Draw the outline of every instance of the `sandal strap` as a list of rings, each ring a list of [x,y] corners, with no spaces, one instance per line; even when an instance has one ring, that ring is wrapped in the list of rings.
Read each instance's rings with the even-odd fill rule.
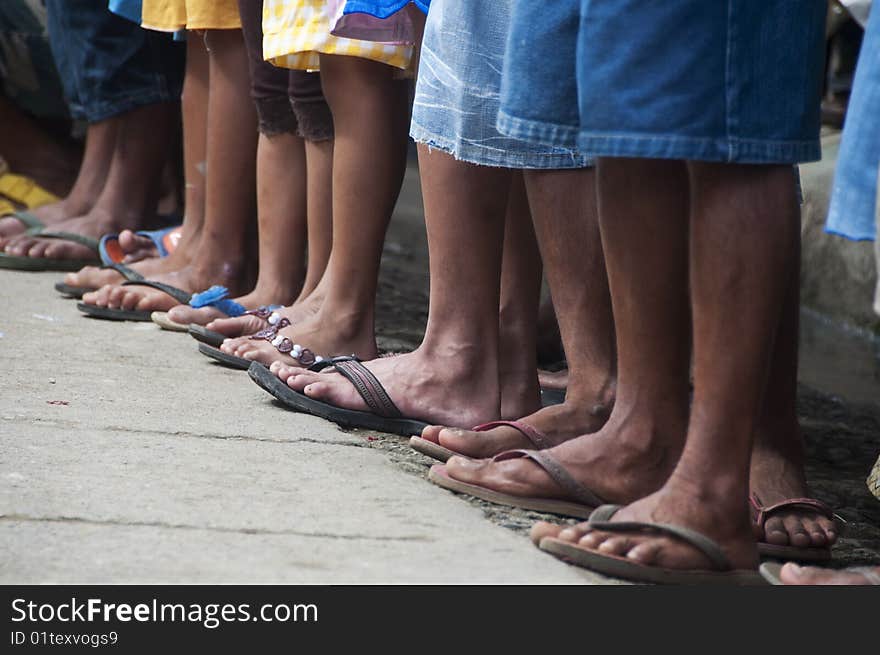
[[[176,287],[159,282],[148,280],[138,280],[134,281],[125,281],[122,286],[144,286],[153,288],[164,292],[176,300],[181,304],[188,304],[191,297],[191,294]]]
[[[794,510],[798,509],[815,512],[831,520],[844,522],[842,518],[835,514],[832,508],[825,503],[817,499],[811,498],[790,498],[768,506],[764,506],[757,495],[753,491],[749,497],[749,502],[757,514],[755,521],[758,526],[763,528],[766,521],[773,513],[785,510]]]
[[[520,458],[527,458],[532,460],[545,470],[550,477],[572,498],[589,507],[597,507],[603,505],[604,501],[591,490],[576,480],[555,458],[545,451],[521,449],[503,451],[494,457],[492,461],[503,461]]]
[[[653,532],[671,536],[684,542],[698,550],[707,558],[718,571],[731,571],[733,567],[719,545],[713,540],[699,532],[684,527],[666,523],[649,523],[629,521],[613,522],[604,518],[610,510],[600,506],[593,514],[588,521],[591,528],[607,532]],[[610,506],[615,512],[620,508],[617,506]]]
[[[17,219],[29,230],[36,230],[44,228],[45,225],[37,216],[30,212],[25,210],[18,210],[9,215]]]
[[[41,230],[35,233],[36,237],[43,238],[64,240],[78,243],[91,249],[97,254],[99,249],[99,241],[91,237],[71,232],[61,231]]]
[[[127,281],[142,281],[146,279],[139,273],[133,269],[121,263],[113,263],[102,266],[101,269],[114,270],[121,274]]]
[[[351,383],[373,413],[386,418],[399,418],[403,416],[377,378],[357,359],[345,357],[333,364],[336,370]]]
[[[497,427],[510,427],[515,429],[525,436],[537,449],[541,450],[549,448],[553,445],[545,434],[533,427],[521,421],[513,420],[497,420],[475,426],[472,430],[476,432],[483,432],[488,431]]]
[[[237,317],[242,315],[246,312],[246,308],[239,303],[229,298],[229,291],[225,286],[215,285],[206,290],[192,294],[187,302],[192,308],[213,307],[231,317]]]
[[[316,361],[315,363],[308,367],[308,370],[314,372],[319,372],[326,368],[334,366],[339,362],[350,361],[360,362],[361,360],[353,355],[348,356],[336,356],[331,358],[323,359],[320,361]]]

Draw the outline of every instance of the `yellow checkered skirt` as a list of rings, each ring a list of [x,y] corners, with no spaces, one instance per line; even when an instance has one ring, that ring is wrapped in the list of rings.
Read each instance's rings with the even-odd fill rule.
[[[337,37],[330,34],[339,4],[333,0],[263,0],[263,58],[276,66],[294,69],[319,70],[319,53],[358,57],[380,62],[401,69],[407,69],[412,61],[413,49],[412,45],[398,45]]]
[[[162,31],[177,31],[183,29],[197,30],[206,29],[241,29],[241,24],[237,0],[143,0],[142,11],[142,24],[144,28]]]

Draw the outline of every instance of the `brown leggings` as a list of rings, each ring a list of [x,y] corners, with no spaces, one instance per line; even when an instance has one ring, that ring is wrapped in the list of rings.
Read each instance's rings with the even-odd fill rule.
[[[244,40],[248,54],[251,79],[251,93],[258,115],[260,132],[267,135],[283,133],[297,133],[308,141],[319,141],[333,138],[333,125],[332,116],[322,92],[320,74],[275,67],[262,58],[262,10],[263,0],[238,0]]]

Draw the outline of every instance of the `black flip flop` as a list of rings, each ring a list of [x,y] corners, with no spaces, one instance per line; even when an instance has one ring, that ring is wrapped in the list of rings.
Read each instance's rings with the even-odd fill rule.
[[[84,294],[96,290],[95,288],[70,285],[62,282],[59,282],[54,285],[55,290],[67,297],[77,299],[81,299]]]
[[[97,290],[95,287],[90,287],[69,285],[63,282],[59,282],[54,285],[55,290],[64,295],[72,298],[81,299],[84,294]],[[110,269],[115,270],[121,274],[127,281],[140,281],[144,280],[143,275],[123,264],[115,263],[99,267],[102,269]]]
[[[78,302],[77,307],[83,314],[90,317],[108,320],[151,322],[152,313],[157,310],[126,310],[101,307]],[[175,287],[159,282],[141,279],[124,281],[123,286],[145,286],[157,289],[166,293],[182,304],[188,304],[192,294]],[[116,264],[109,267],[113,268],[123,265]],[[135,271],[131,272],[139,276]]]
[[[227,336],[219,332],[208,329],[205,326],[192,323],[188,326],[188,332],[194,339],[200,342],[216,348],[220,346],[227,337]]]
[[[373,430],[403,436],[421,435],[423,430],[429,423],[415,419],[403,417],[375,376],[354,357],[335,357],[312,366],[310,370],[318,370],[331,366],[352,383],[367,405],[377,413],[346,409],[313,399],[292,389],[261,363],[253,361],[247,371],[253,381],[290,409],[320,417],[346,428]]]
[[[208,357],[213,359],[220,364],[227,367],[242,370],[248,370],[253,361],[240,357],[226,353],[218,348],[205,343],[199,343],[198,348],[199,352]]]

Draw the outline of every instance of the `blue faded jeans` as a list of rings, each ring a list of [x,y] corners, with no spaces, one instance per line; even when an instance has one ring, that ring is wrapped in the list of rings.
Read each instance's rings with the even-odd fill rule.
[[[819,158],[819,98],[822,84],[826,6],[825,0],[556,0],[551,2],[515,0],[503,76],[499,129],[510,136],[577,148],[590,155],[776,164],[804,162]]]

